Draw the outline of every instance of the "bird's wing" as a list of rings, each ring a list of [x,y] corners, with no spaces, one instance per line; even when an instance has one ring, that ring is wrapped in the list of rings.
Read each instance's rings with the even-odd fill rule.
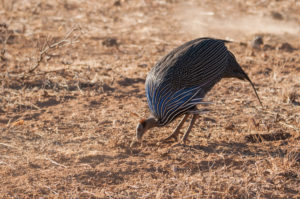
[[[159,125],[163,126],[168,124],[176,118],[195,106],[196,105],[202,103],[202,97],[197,97],[197,95],[201,90],[200,86],[196,86],[188,88],[184,88],[174,92],[170,89],[169,85],[162,84],[155,87],[150,84],[146,84],[146,92],[148,104],[151,111],[153,115],[158,119]]]
[[[184,113],[198,104],[201,103],[205,94],[216,82],[220,80],[228,62],[228,51],[222,40],[218,40],[207,38],[201,38],[188,42],[177,48],[160,60],[147,76],[146,83],[146,93],[149,107],[152,113],[159,121],[160,125],[165,125],[169,123],[178,116]]]
[[[188,42],[174,50],[167,55],[154,67],[153,71],[154,75],[162,81],[171,82],[173,90],[180,90],[178,89],[194,86],[210,86],[215,84],[222,76],[223,72],[224,72],[228,62],[228,51],[224,43],[225,40],[219,40],[204,38],[201,38]]]

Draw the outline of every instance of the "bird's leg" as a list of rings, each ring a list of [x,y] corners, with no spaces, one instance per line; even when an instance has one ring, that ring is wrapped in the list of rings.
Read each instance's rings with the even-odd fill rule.
[[[167,141],[171,139],[172,138],[173,138],[177,141],[178,134],[180,133],[180,129],[181,129],[184,123],[187,119],[189,115],[190,114],[185,114],[184,116],[174,131],[171,135],[164,139],[164,141]]]
[[[183,142],[184,145],[185,143],[187,138],[195,122],[199,116],[199,114],[193,114],[193,116],[189,126],[183,137],[181,141]]]

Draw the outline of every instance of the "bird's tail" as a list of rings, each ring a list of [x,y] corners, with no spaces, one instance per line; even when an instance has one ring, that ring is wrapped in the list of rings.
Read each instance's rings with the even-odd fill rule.
[[[230,77],[234,77],[238,78],[242,80],[248,80],[251,85],[262,107],[263,107],[262,103],[258,95],[253,83],[248,76],[241,67],[236,60],[234,56],[230,51],[229,54],[229,66],[224,73],[224,77],[226,78]]]
[[[262,103],[258,95],[253,83],[245,72],[242,70],[244,77],[248,82],[249,80],[249,82],[251,85],[255,93],[257,98],[259,101],[261,106],[263,107]]]

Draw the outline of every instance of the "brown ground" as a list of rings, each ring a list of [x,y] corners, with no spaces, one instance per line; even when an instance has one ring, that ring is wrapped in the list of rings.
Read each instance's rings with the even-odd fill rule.
[[[0,198],[189,198],[299,198],[300,190],[300,58],[299,54],[300,44],[300,1],[226,1],[140,0],[102,1],[92,0],[87,2],[82,0],[21,1],[1,0],[0,5],[0,71],[0,129]],[[261,108],[249,83],[231,79],[221,80],[207,96],[205,100],[214,102],[209,113],[203,115],[194,127],[186,146],[158,142],[170,134],[177,121],[168,127],[153,129],[145,135],[143,144],[130,147],[138,120],[149,115],[144,88],[144,81],[148,71],[163,55],[184,42],[203,35],[229,39],[236,41],[228,46],[256,85],[265,108]],[[264,43],[260,49],[253,49],[250,42],[256,35],[263,35]],[[72,34],[66,34],[73,29]]]

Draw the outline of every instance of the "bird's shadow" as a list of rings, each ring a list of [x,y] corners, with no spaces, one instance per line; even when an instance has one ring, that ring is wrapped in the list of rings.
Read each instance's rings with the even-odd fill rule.
[[[215,154],[232,155],[236,155],[250,157],[255,157],[259,156],[264,157],[268,156],[277,157],[284,157],[287,152],[280,149],[280,148],[268,149],[264,147],[266,142],[278,141],[287,139],[292,136],[279,137],[281,139],[274,139],[278,137],[277,133],[275,138],[269,134],[269,137],[263,136],[265,138],[273,138],[269,140],[265,139],[264,141],[259,139],[254,142],[252,139],[252,141],[248,140],[249,135],[245,135],[245,142],[213,142],[206,145],[196,144],[192,145],[174,141],[162,141],[162,146],[170,146],[170,148],[185,149],[192,151],[204,152],[208,154]],[[255,147],[248,145],[255,143]],[[300,152],[298,156],[300,157]]]

